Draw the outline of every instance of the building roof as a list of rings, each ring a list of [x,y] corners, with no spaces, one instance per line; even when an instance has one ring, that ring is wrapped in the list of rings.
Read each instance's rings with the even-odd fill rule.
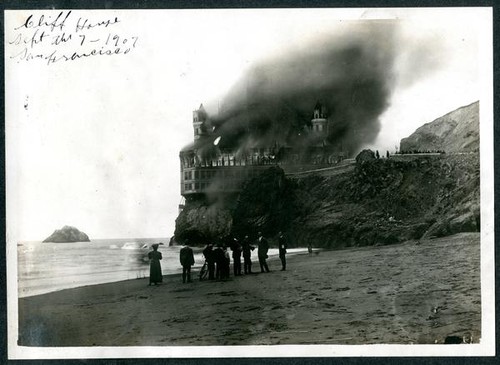
[[[186,152],[190,151],[203,149],[206,150],[208,146],[209,148],[214,147],[214,143],[215,139],[219,136],[213,135],[208,135],[204,137],[205,138],[195,140],[195,141],[188,144],[182,148],[180,152]]]

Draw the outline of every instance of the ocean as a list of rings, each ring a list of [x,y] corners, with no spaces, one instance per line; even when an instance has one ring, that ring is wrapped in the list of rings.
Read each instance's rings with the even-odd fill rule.
[[[151,244],[161,242],[167,244],[158,246],[163,258],[161,262],[163,275],[181,273],[182,269],[179,262],[179,256],[180,246],[167,247],[170,238],[149,238],[147,239],[97,239],[90,242],[58,243],[43,243],[39,241],[23,242],[19,243],[17,248],[18,256],[18,297],[24,297],[33,296],[70,288],[149,277],[149,262],[146,254],[151,250]],[[202,254],[203,248],[193,248],[195,255],[194,271],[200,268],[204,262]],[[269,257],[278,256],[278,249],[269,249]],[[252,256],[253,265],[258,265],[256,251]],[[306,249],[290,249],[290,253],[298,253]]]

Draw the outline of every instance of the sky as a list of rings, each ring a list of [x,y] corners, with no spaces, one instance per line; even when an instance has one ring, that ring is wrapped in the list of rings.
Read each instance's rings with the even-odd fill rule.
[[[491,20],[488,9],[459,9],[441,8],[437,9],[367,9],[169,10],[71,11],[62,27],[58,10],[38,11],[6,11],[5,20],[7,239],[16,241],[42,240],[64,225],[75,226],[93,238],[166,237],[173,235],[180,201],[180,177],[179,150],[193,140],[192,113],[203,102],[213,113],[234,84],[255,64],[297,53],[312,45],[319,46],[339,37],[346,40],[369,23],[389,21],[397,25],[388,106],[379,117],[381,127],[377,137],[364,147],[394,152],[401,140],[422,125],[455,109],[483,98],[482,71],[492,67],[492,60],[484,57],[491,47]],[[127,54],[103,55],[51,62],[47,60],[53,51],[66,55],[110,49],[110,40],[120,46],[122,52],[129,47]],[[70,39],[55,46],[57,40],[71,35]],[[34,58],[22,56],[25,48]]]

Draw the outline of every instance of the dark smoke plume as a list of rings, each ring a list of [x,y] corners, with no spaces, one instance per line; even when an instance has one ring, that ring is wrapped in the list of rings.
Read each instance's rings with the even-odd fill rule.
[[[351,25],[348,32],[344,31],[341,35],[325,36],[292,52],[256,65],[233,87],[221,104],[222,108],[218,116],[211,116],[217,135],[222,136],[219,147],[242,150],[276,143],[297,147],[308,142],[303,128],[310,124],[314,107],[318,101],[326,108],[330,121],[327,142],[353,155],[364,145],[374,141],[380,129],[379,117],[388,106],[390,96],[394,83],[393,68],[397,38],[397,25],[393,22],[367,22],[356,25]]]

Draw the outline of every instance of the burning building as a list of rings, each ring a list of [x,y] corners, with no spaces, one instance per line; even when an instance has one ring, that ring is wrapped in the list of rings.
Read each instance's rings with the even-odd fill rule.
[[[275,138],[271,140],[267,138],[246,138],[244,143],[233,143],[231,137],[238,138],[224,130],[223,125],[218,124],[217,117],[211,118],[201,104],[198,110],[193,111],[193,119],[194,141],[180,151],[181,176],[181,195],[187,199],[202,195],[228,193],[237,193],[242,187],[243,182],[255,176],[272,165],[277,165],[287,172],[310,170],[330,166],[341,162],[346,156],[341,144],[333,145],[328,140],[329,131],[334,127],[335,121],[329,118],[328,111],[318,100],[309,119],[304,123],[294,137],[292,143],[288,143],[282,138]],[[245,136],[255,136],[256,132],[251,130],[255,122],[245,124],[242,131]]]
[[[346,24],[351,31],[320,37],[306,47],[300,47],[262,60],[251,66],[223,97],[221,109],[215,114],[208,113],[203,106],[193,112],[194,142],[180,151],[181,169],[181,194],[186,198],[204,195],[239,192],[243,182],[272,165],[277,165],[287,172],[310,170],[333,165],[361,150],[364,145],[372,143],[376,139],[381,127],[379,118],[387,108],[395,81],[393,69],[397,46],[397,25],[391,22],[377,23]]]

